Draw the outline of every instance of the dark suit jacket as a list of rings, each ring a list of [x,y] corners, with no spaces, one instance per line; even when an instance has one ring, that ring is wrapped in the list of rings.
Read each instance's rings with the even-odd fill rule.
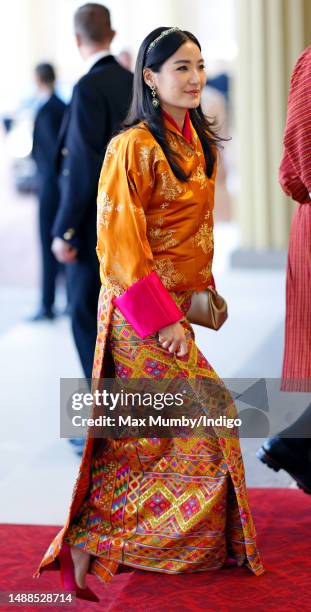
[[[66,106],[57,95],[53,94],[39,110],[35,118],[33,134],[33,144],[32,155],[36,163],[39,177],[39,186],[41,191],[44,182],[48,180],[50,176],[55,170],[55,158],[59,133]]]
[[[116,133],[127,112],[131,98],[133,75],[119,65],[113,56],[109,55],[99,60],[78,82],[74,88],[71,104],[65,116],[61,130],[57,162],[61,195],[59,208],[53,228],[53,235],[58,236],[81,248],[95,250],[96,240],[96,205],[98,182],[106,146],[115,131]]]

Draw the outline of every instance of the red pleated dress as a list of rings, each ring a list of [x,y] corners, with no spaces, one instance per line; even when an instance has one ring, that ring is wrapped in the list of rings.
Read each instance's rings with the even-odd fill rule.
[[[300,56],[295,66],[291,79],[287,116],[284,138],[284,151],[279,174],[280,182],[284,192],[292,198],[298,204],[292,220],[290,234],[287,264],[285,342],[282,375],[282,389],[289,391],[311,391],[311,385],[311,202],[311,45]]]

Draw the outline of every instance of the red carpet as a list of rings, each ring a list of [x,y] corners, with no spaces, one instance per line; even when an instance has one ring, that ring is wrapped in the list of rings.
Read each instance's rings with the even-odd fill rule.
[[[250,498],[258,534],[258,543],[267,570],[265,575],[257,577],[245,568],[231,568],[189,575],[170,575],[139,571],[116,575],[107,590],[94,576],[89,576],[88,583],[102,599],[98,605],[79,601],[74,608],[52,606],[55,610],[81,610],[114,612],[126,610],[130,612],[167,612],[192,611],[219,612],[235,611],[274,612],[291,612],[295,609],[301,612],[311,610],[311,497],[298,490],[278,489],[250,489]],[[0,530],[1,543],[0,590],[48,592],[61,591],[57,572],[48,572],[39,579],[32,579],[32,574],[57,528],[51,527],[16,525],[1,525]],[[24,608],[15,606],[7,606],[6,610],[19,612]],[[26,609],[36,611],[38,607],[28,605]]]

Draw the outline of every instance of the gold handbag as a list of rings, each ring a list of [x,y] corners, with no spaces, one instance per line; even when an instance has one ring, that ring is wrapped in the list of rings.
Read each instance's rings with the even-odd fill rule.
[[[192,294],[191,305],[186,318],[192,323],[216,330],[220,328],[226,320],[228,316],[228,310],[226,301],[213,287],[209,287],[205,290],[200,292],[195,292]]]

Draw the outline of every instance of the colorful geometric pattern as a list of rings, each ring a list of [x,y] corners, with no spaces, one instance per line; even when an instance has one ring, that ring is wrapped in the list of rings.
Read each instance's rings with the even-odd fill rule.
[[[257,576],[264,571],[256,547],[254,526],[248,504],[240,446],[236,433],[230,437],[221,435],[222,431],[215,430],[214,437],[186,438],[152,438],[104,440],[88,440],[67,524],[54,540],[42,563],[41,568],[57,555],[64,537],[72,545],[80,547],[94,555],[91,571],[107,582],[120,563],[137,568],[173,573],[202,571],[222,567],[228,556],[234,557],[239,565],[246,564]],[[189,345],[189,352],[184,358],[176,358],[158,344],[156,336],[142,340],[137,338],[133,330],[116,308],[111,315],[109,330],[109,348],[117,376],[130,368],[132,377],[165,377],[175,380],[181,372],[199,395],[203,379],[218,381],[218,377],[195,344],[193,331],[187,320],[183,322]],[[177,304],[182,307],[190,295],[174,294]]]

